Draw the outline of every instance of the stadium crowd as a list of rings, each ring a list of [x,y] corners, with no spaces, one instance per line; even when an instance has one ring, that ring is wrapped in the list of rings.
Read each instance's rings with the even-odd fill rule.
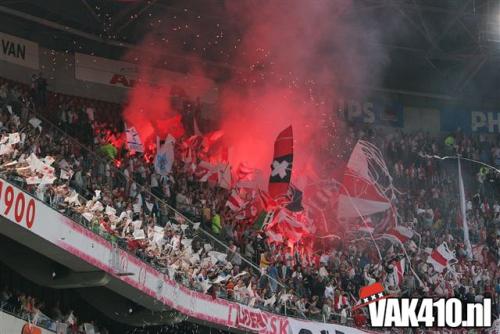
[[[346,228],[342,238],[325,241],[312,253],[291,252],[285,244],[268,241],[268,235],[250,224],[242,224],[226,204],[232,191],[209,182],[200,182],[177,157],[168,176],[158,175],[151,161],[140,156],[127,154],[126,146],[102,149],[120,135],[119,129],[98,120],[98,111],[94,102],[81,100],[77,103],[70,99],[58,104],[48,103],[46,108],[63,129],[89,146],[88,150],[33,112],[30,91],[10,82],[0,87],[0,132],[3,136],[0,151],[0,175],[30,192],[38,198],[168,274],[173,279],[193,289],[248,305],[289,316],[367,326],[367,315],[361,310],[352,313],[360,287],[379,281],[389,292],[402,296],[457,297],[467,302],[493,298],[495,318],[500,310],[500,272],[497,268],[500,260],[500,172],[463,161],[466,177],[467,216],[474,253],[473,259],[467,256],[461,227],[456,168],[456,160],[442,160],[428,156],[461,154],[465,158],[480,160],[489,164],[500,166],[500,138],[467,136],[459,131],[442,137],[424,133],[380,132],[373,128],[348,127],[348,134],[345,138],[345,160],[359,138],[376,143],[383,153],[400,194],[393,200],[399,215],[398,224],[410,228],[416,235],[402,245],[385,239],[376,240],[383,259],[373,252],[373,243],[363,232]],[[426,261],[430,251],[444,242],[455,252],[456,262],[441,273]],[[404,274],[400,279],[394,264],[404,258]],[[374,224],[383,219],[383,215],[371,217]],[[221,247],[212,237],[222,240],[228,247]],[[181,141],[176,142],[176,157],[180,152]],[[110,154],[120,159],[109,159]]]
[[[51,330],[58,333],[86,333],[90,332],[90,328],[94,329],[94,333],[106,334],[108,332],[105,327],[99,326],[93,321],[86,323],[80,320],[72,309],[66,307],[64,314],[59,301],[57,301],[52,305],[46,305],[45,302],[32,295],[19,291],[10,289],[5,285],[0,292],[0,310],[13,314],[25,320],[31,324]]]

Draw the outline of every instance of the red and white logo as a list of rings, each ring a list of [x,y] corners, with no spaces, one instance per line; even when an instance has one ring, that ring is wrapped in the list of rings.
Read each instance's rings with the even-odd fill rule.
[[[353,311],[359,308],[367,306],[368,304],[377,302],[382,299],[392,297],[392,295],[387,295],[382,284],[377,282],[367,286],[360,288],[359,296],[361,304],[356,305],[353,307]]]
[[[457,298],[442,298],[438,299],[428,298],[397,298],[392,295],[386,293],[382,284],[378,282],[361,288],[359,294],[360,299],[358,304],[352,308],[353,310],[368,306],[368,309],[372,328],[416,328],[420,327],[435,328],[488,328],[492,326],[492,300],[489,298],[484,298],[482,302],[466,303]]]

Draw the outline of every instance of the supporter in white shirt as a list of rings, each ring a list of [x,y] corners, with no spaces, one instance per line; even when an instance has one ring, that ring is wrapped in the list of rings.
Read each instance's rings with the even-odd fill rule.
[[[82,170],[80,169],[78,169],[75,173],[73,178],[74,180],[74,181],[79,188],[83,188],[84,184],[84,182],[82,174]]]
[[[325,253],[323,253],[320,258],[320,263],[324,265],[325,266],[327,266],[329,261],[329,255]]]
[[[329,284],[325,287],[324,297],[328,299],[333,298],[334,296],[335,287],[333,285],[331,281],[327,283]]]
[[[132,181],[131,185],[130,186],[129,193],[129,197],[134,198],[137,196],[137,185],[136,183]]]
[[[348,316],[347,307],[343,307],[340,313],[340,322],[342,325],[346,325],[347,324],[347,320]]]
[[[37,198],[41,201],[45,201],[48,200],[45,195],[46,193],[46,191],[47,185],[44,185],[40,184],[36,189],[35,194]]]
[[[150,180],[150,184],[151,188],[155,188],[159,187],[158,177],[156,173],[152,173],[151,176]]]
[[[90,122],[93,122],[94,120],[95,109],[91,106],[88,106],[86,109],[86,113]]]

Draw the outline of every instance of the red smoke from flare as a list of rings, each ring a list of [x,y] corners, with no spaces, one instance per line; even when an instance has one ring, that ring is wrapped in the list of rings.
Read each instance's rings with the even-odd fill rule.
[[[317,172],[327,165],[323,147],[334,145],[332,135],[323,127],[322,120],[335,121],[333,102],[339,95],[339,85],[375,84],[382,53],[371,46],[377,38],[374,27],[366,27],[361,15],[355,19],[352,12],[344,17],[344,13],[352,8],[352,0],[332,0],[246,1],[225,1],[226,8],[220,10],[220,3],[203,2],[197,10],[209,17],[213,10],[221,24],[214,28],[213,20],[207,20],[206,26],[187,14],[186,22],[176,21],[173,27],[156,28],[155,35],[167,38],[174,51],[185,50],[186,41],[200,51],[207,49],[206,53],[225,53],[235,69],[230,79],[219,84],[220,92],[219,103],[221,127],[225,134],[225,143],[229,148],[229,159],[235,169],[240,162],[246,161],[249,166],[262,169],[267,175],[270,171],[273,143],[278,133],[289,125],[293,126],[295,138],[295,154],[292,181],[297,182],[298,177],[317,178]],[[141,85],[134,88],[130,96],[130,105],[124,114],[127,122],[135,126],[144,142],[159,131],[167,132],[172,130],[158,125],[158,119],[172,119],[177,113],[169,107],[169,91],[158,89],[156,85]],[[158,54],[158,45],[164,43],[157,38],[149,37],[141,46],[142,54]],[[142,83],[161,80],[161,72],[141,71],[138,78]],[[141,68],[151,68],[159,63],[159,59],[147,60],[145,56],[140,56]],[[228,39],[228,32],[240,32],[238,41]],[[190,72],[199,73],[199,67],[191,64]],[[210,38],[214,31],[218,38],[216,46]],[[186,88],[186,92],[193,97],[201,95]],[[185,22],[187,31],[179,32]],[[191,50],[185,54],[196,59]],[[199,38],[189,38],[198,32]],[[198,60],[202,63],[206,60],[200,56]],[[184,66],[188,59],[181,59]]]
[[[204,99],[211,99],[214,93],[213,82],[200,75],[200,70],[193,66],[188,74],[179,73],[161,69],[163,62],[162,56],[158,49],[158,41],[152,37],[148,37],[143,42],[140,49],[130,51],[123,60],[133,62],[133,60],[139,59],[136,84],[129,92],[127,106],[124,111],[124,118],[128,126],[134,126],[138,132],[144,145],[148,147],[151,142],[155,143],[157,135],[163,140],[169,133],[178,138],[184,134],[184,130],[179,112],[182,108],[182,102],[189,98],[192,104],[198,96]],[[176,96],[181,103],[174,109],[172,104],[172,96]]]
[[[170,102],[170,90],[166,87],[156,87],[146,83],[137,84],[130,92],[128,104],[124,112],[124,116],[127,126],[134,126],[140,135],[142,142],[146,144],[156,140],[156,135],[163,139],[168,133],[172,133],[176,137],[183,135],[183,130],[180,118],[176,111],[172,110]]]

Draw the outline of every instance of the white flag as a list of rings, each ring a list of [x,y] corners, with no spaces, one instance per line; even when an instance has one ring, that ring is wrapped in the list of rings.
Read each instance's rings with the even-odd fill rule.
[[[103,211],[104,209],[104,208],[101,202],[97,201],[92,205],[92,206],[90,210],[91,211],[93,212],[98,211]]]
[[[56,160],[51,156],[47,156],[41,160],[43,161],[43,162],[49,166],[53,165],[51,164]]]
[[[29,122],[34,128],[38,128],[41,132],[42,131],[42,127],[40,126],[42,122],[41,120],[35,117],[34,117],[30,119]]]
[[[116,209],[115,209],[112,207],[108,205],[107,205],[105,210],[105,214],[109,216],[115,216],[116,214]]]
[[[140,229],[139,230],[135,230],[133,233],[133,236],[135,240],[141,240],[146,238],[144,230]]]
[[[40,184],[42,182],[42,178],[41,180],[38,176],[31,176],[27,178],[26,179],[26,183],[29,185],[36,184]]]
[[[47,184],[53,184],[53,183],[56,179],[56,177],[51,175],[44,175],[41,180],[40,184],[42,185]]]
[[[94,215],[92,213],[88,212],[84,212],[82,215],[86,220],[90,222],[93,219]]]
[[[13,152],[13,148],[12,147],[10,144],[0,144],[0,155],[2,155],[9,154]]]
[[[131,128],[126,127],[126,134],[127,146],[129,150],[133,150],[134,151],[143,153],[144,151],[144,147],[142,143],[139,135],[135,128],[136,127],[129,127]]]
[[[69,180],[71,179],[73,175],[73,171],[72,170],[68,170],[62,169],[60,171],[60,178],[64,180]]]
[[[64,202],[67,202],[69,204],[73,204],[73,203],[78,206],[80,203],[78,199],[79,195],[76,191],[73,190],[69,196],[65,197]]]
[[[160,146],[158,136],[157,139],[157,152],[154,163],[156,173],[165,176],[169,174],[172,168],[174,160],[174,148],[175,138],[169,134],[166,139],[164,144]]]
[[[8,143],[11,145],[13,145],[19,143],[21,140],[20,135],[17,131],[16,133],[13,133],[9,134],[9,139]]]
[[[139,230],[142,226],[142,220],[137,220],[132,222],[132,227],[133,225],[134,230]]]

